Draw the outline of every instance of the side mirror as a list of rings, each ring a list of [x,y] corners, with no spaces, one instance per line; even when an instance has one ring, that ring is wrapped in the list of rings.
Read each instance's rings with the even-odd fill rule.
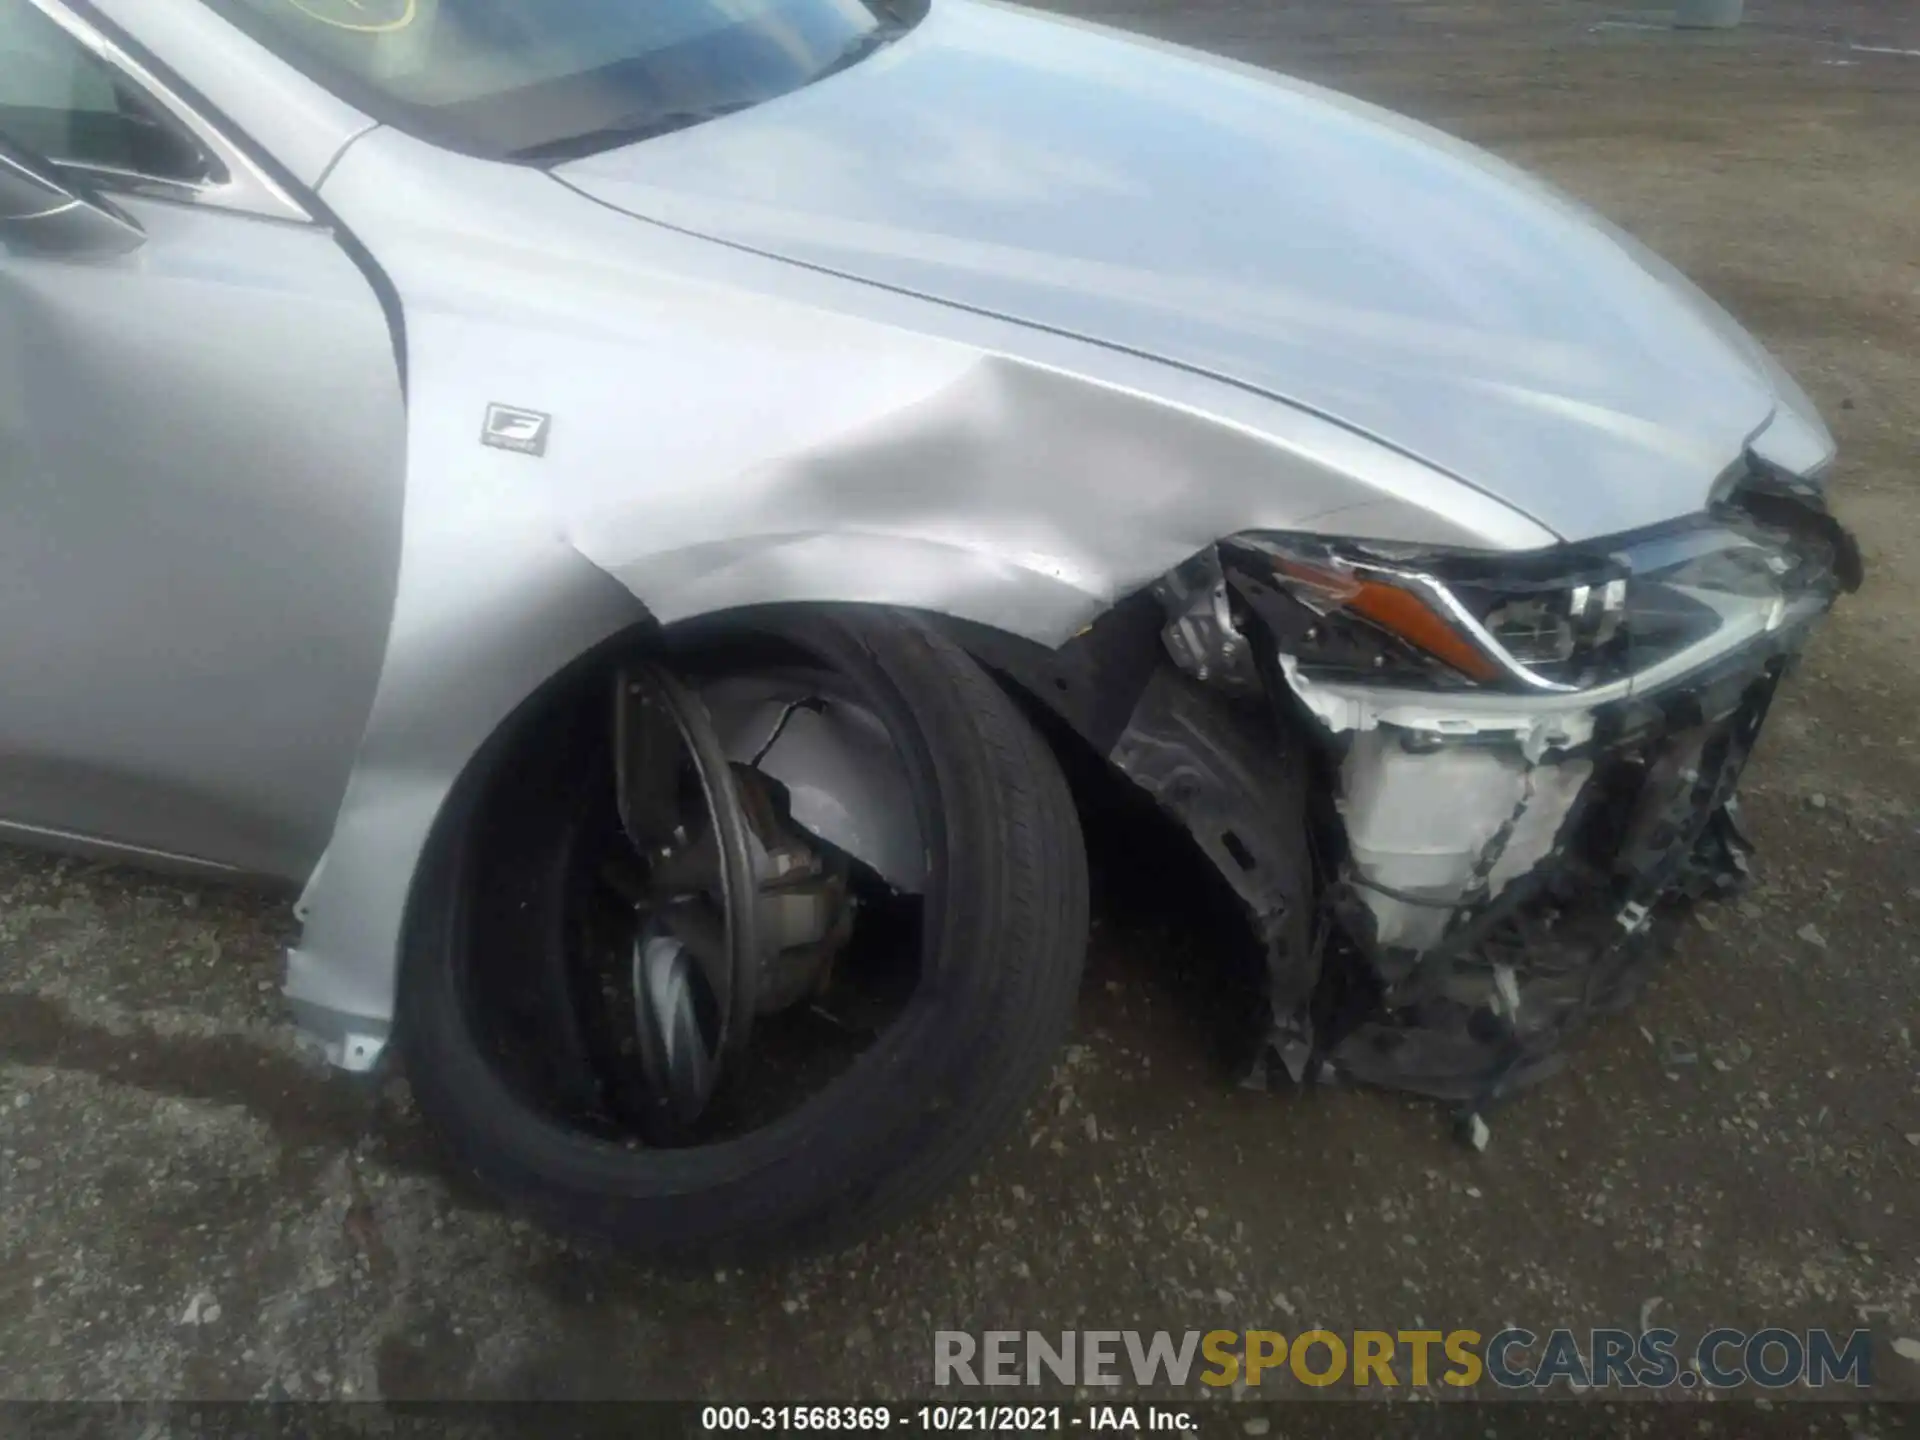
[[[137,222],[106,200],[81,190],[37,157],[0,139],[0,244],[20,252],[47,255],[115,255],[130,252],[144,243],[145,235]]]

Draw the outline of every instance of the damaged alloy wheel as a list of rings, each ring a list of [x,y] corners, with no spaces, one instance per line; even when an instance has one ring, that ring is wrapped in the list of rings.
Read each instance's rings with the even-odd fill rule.
[[[447,826],[403,972],[399,1033],[417,1101],[467,1169],[548,1223],[657,1257],[690,1259],[822,1244],[898,1214],[960,1175],[1013,1121],[1043,1077],[1071,1017],[1087,930],[1085,861],[1073,805],[1050,751],[1003,691],[964,653],[907,615],[852,609],[759,617],[655,655],[606,666],[522,728]]]

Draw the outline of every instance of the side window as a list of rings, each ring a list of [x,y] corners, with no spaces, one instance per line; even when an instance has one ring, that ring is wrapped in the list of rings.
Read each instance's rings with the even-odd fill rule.
[[[191,184],[207,181],[214,166],[193,137],[108,63],[90,51],[27,0],[0,0],[0,135],[50,161],[80,169]]]

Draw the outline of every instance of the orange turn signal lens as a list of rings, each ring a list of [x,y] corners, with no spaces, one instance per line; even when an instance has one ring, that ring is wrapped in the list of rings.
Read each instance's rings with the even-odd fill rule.
[[[1288,558],[1274,558],[1277,572],[1312,590],[1330,602],[1362,616],[1476,681],[1487,682],[1499,678],[1499,666],[1414,591]]]
[[[1349,608],[1477,681],[1488,682],[1499,677],[1499,666],[1413,592],[1375,582],[1361,582],[1359,592],[1347,602]]]

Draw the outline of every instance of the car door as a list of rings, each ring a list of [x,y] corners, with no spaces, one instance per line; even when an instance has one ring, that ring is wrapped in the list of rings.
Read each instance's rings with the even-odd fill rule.
[[[0,136],[82,194],[93,193],[139,227],[124,247],[28,243],[0,227],[0,836],[152,853],[301,878],[324,850],[380,671],[396,587],[404,465],[404,407],[393,336],[376,290],[342,243],[192,100],[55,0],[0,0]]]

